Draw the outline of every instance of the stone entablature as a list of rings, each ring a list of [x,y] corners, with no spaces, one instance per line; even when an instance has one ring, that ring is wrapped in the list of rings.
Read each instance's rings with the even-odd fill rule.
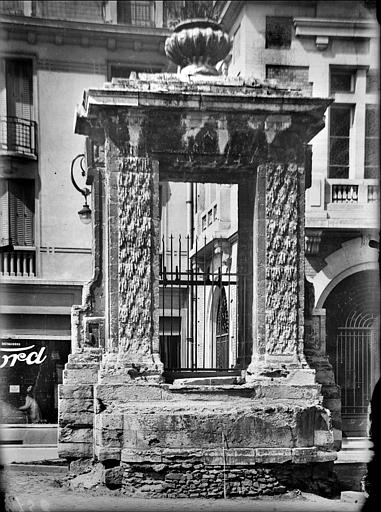
[[[76,133],[89,134],[103,144],[104,134],[126,155],[151,157],[158,160],[160,165],[160,178],[175,181],[211,181],[211,173],[217,182],[236,183],[240,173],[253,172],[256,166],[265,161],[304,163],[305,145],[324,125],[323,114],[330,100],[306,97],[301,90],[286,90],[261,83],[256,80],[222,77],[212,80],[208,77],[191,77],[187,80],[171,74],[155,75],[139,74],[139,79],[116,80],[106,85],[104,90],[91,89],[85,92],[83,102],[77,114]],[[103,120],[105,108],[109,113],[109,119]]]

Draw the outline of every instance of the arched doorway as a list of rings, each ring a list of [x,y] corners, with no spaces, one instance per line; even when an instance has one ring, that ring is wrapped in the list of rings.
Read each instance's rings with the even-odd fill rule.
[[[324,304],[327,316],[327,352],[335,374],[336,383],[341,387],[342,417],[343,436],[367,436],[367,423],[368,407],[372,391],[379,374],[380,351],[379,346],[379,279],[377,271],[363,271],[351,275],[343,280],[335,287],[327,298]]]
[[[225,369],[229,367],[229,315],[226,295],[224,287],[222,287],[218,299],[216,323],[216,334],[215,338],[216,342],[216,368],[223,368]]]

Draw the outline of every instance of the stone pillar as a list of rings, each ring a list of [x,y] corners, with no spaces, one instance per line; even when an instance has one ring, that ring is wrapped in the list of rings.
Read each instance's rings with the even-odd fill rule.
[[[158,203],[159,193],[158,184],[159,178],[158,163],[147,158],[121,156],[115,145],[109,140],[106,155],[106,162],[108,206],[108,257],[106,285],[107,289],[109,320],[109,340],[100,376],[100,382],[128,382],[132,379],[141,377],[159,380],[163,367],[159,357],[159,214]]]
[[[333,369],[326,353],[326,310],[313,308],[310,315],[305,320],[305,343],[304,350],[306,359],[311,368],[315,370],[316,374],[316,380],[321,386],[321,391],[323,398],[322,405],[331,411],[331,417],[335,448],[340,450],[342,439],[341,398],[340,386],[336,385]]]
[[[295,370],[309,369],[303,354],[304,308],[304,169],[296,164],[281,164],[269,163],[258,167],[254,233],[254,257],[255,263],[254,276],[255,301],[254,306],[256,322],[254,329],[254,341],[252,361],[248,369],[248,379],[255,377],[290,377],[290,373],[295,374]],[[314,384],[314,371],[303,372],[303,383]]]
[[[159,356],[159,184],[159,174],[158,163],[147,158],[128,157],[122,160],[118,182],[118,195],[119,223],[118,238],[119,310],[118,332],[119,338],[118,361],[128,366],[132,365],[144,367],[149,374],[162,372],[162,366]]]
[[[238,285],[237,289],[238,295],[237,301],[239,328],[238,333],[238,343],[237,366],[241,368],[247,368],[250,362],[253,342],[253,281],[251,277],[253,273],[253,228],[254,212],[255,190],[255,179],[251,180],[242,180],[238,185],[238,242],[237,263]]]

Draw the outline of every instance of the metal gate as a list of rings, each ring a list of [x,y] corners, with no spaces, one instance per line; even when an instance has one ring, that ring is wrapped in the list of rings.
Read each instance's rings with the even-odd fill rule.
[[[372,348],[374,347],[375,331],[368,327],[339,327],[337,333],[336,358],[335,372],[337,384],[341,387],[342,405],[342,415],[357,416],[366,415],[368,411],[368,407],[371,396],[374,379],[372,365]]]
[[[218,251],[219,242],[215,240],[199,239],[195,238],[192,244],[190,236],[180,237],[170,236],[166,241],[163,237],[161,243],[160,266],[160,325],[159,329],[160,341],[160,352],[167,378],[189,375],[239,374],[240,370],[236,364],[238,349],[239,325],[238,305],[244,309],[243,298],[238,298],[237,290],[240,286],[245,287],[247,276],[237,274],[231,261],[224,259],[223,252]]]

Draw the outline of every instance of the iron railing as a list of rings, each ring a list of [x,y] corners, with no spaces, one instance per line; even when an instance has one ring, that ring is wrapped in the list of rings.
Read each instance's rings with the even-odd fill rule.
[[[37,123],[34,121],[17,117],[9,116],[4,117],[0,117],[0,147],[2,151],[14,152],[24,155],[30,155],[37,156]]]
[[[237,363],[239,349],[238,345],[239,331],[246,328],[241,326],[246,315],[238,315],[238,288],[246,286],[246,276],[237,273],[231,266],[231,258],[222,250],[220,241],[207,241],[206,236],[201,240],[196,238],[192,244],[190,236],[184,238],[171,236],[166,241],[163,237],[161,242],[160,281],[160,351],[166,374],[173,376],[195,375],[238,374],[239,370]],[[245,306],[240,298],[240,307],[244,312]]]

